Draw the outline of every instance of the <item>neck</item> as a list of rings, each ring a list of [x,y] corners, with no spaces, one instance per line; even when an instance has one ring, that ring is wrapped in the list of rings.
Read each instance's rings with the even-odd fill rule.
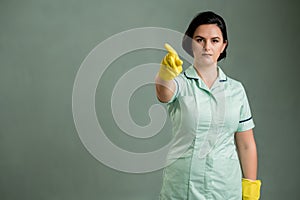
[[[196,63],[194,63],[194,66],[198,74],[206,84],[209,88],[217,78],[218,76],[217,63],[215,63],[211,65],[200,65]]]

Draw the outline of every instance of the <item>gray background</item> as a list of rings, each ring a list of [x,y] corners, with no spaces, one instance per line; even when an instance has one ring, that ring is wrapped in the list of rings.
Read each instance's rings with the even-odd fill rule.
[[[1,63],[0,80],[0,200],[28,199],[32,200],[51,199],[94,200],[98,199],[111,200],[150,200],[157,199],[161,185],[162,170],[144,174],[128,174],[111,169],[98,161],[85,149],[78,136],[72,117],[72,89],[76,74],[83,60],[95,46],[112,35],[133,28],[151,26],[162,27],[184,32],[189,22],[198,11],[212,10],[223,16],[227,22],[229,38],[228,58],[220,64],[224,71],[230,76],[243,82],[247,91],[256,125],[255,133],[259,154],[259,177],[263,182],[261,199],[268,200],[297,199],[298,195],[299,147],[300,139],[298,127],[299,119],[299,57],[299,1],[279,1],[267,0],[263,1],[217,0],[195,1],[151,0],[103,1],[89,0],[85,1],[71,0],[60,1],[32,0],[23,1],[9,0],[0,0],[0,59]],[[162,147],[169,139],[169,121],[159,135],[148,139],[135,139],[126,135],[115,125],[109,108],[111,91],[115,82],[123,74],[136,65],[151,62],[159,62],[165,52],[152,50],[147,50],[130,53],[121,57],[114,62],[99,83],[96,95],[96,105],[99,121],[109,138],[120,147],[134,152],[147,152]],[[146,125],[149,121],[147,111],[152,104],[157,103],[153,85],[148,85],[139,89],[132,98],[130,108],[133,119],[140,125]]]

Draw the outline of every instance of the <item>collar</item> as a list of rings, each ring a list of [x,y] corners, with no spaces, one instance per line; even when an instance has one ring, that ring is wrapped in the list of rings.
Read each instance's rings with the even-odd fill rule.
[[[199,75],[198,75],[196,70],[193,65],[189,67],[185,70],[184,75],[187,77],[185,78],[191,79],[198,80],[200,79]],[[225,82],[227,81],[227,77],[226,75],[218,65],[219,77],[218,75],[219,82]]]

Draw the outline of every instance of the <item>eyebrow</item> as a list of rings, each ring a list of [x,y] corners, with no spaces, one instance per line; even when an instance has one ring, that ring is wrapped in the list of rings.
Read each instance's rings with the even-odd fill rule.
[[[206,39],[206,38],[198,35],[193,38],[201,38]],[[220,37],[216,36],[214,37],[210,38],[212,39],[222,39]]]

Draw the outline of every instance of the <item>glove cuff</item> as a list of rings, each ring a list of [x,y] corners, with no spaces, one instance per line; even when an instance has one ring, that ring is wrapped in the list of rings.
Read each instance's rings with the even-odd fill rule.
[[[258,200],[260,197],[260,193],[261,181],[259,180],[252,180],[243,178],[242,180],[242,184],[243,192],[242,190],[243,196],[243,200]]]

